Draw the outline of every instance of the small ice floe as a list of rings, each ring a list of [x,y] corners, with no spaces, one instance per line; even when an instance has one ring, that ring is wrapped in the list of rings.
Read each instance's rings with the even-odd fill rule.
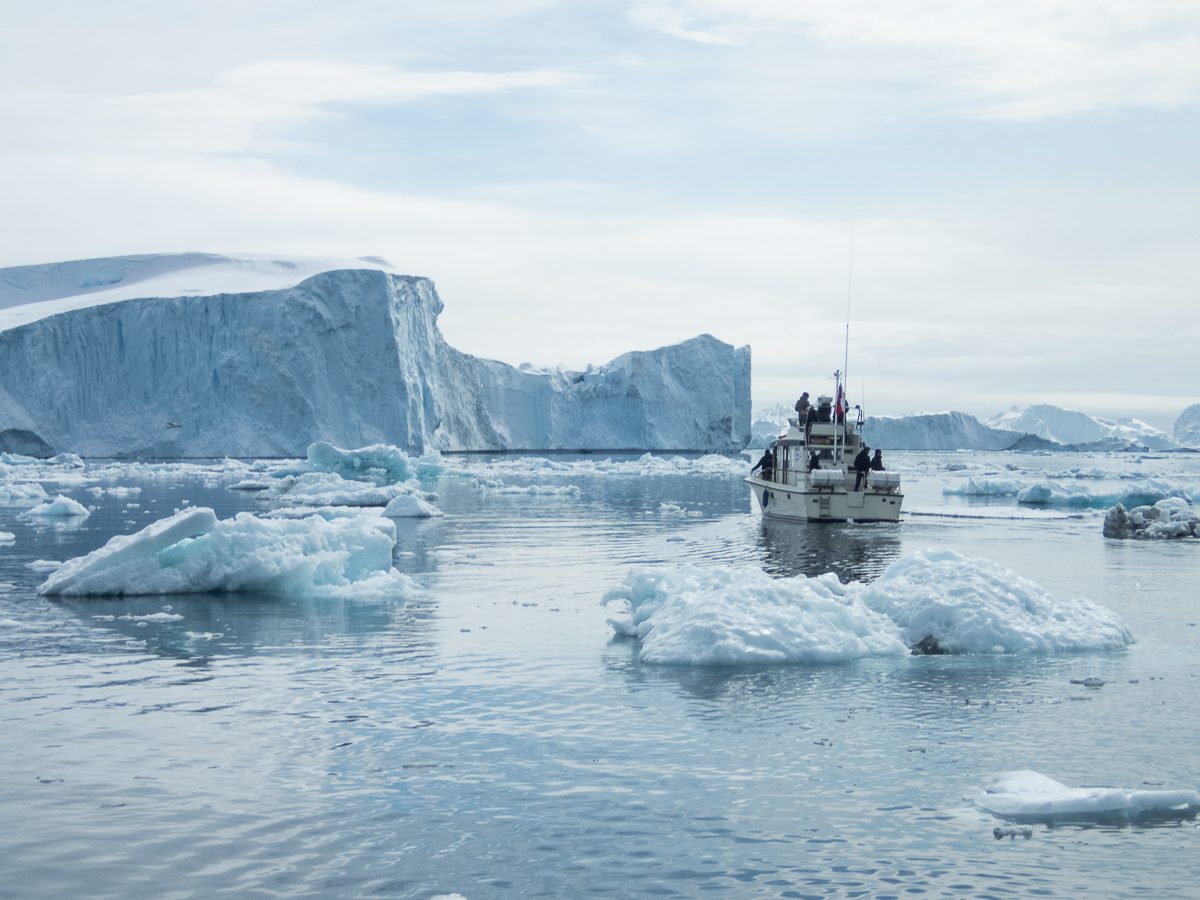
[[[0,480],[0,505],[20,505],[31,502],[41,502],[48,500],[48,494],[40,483],[14,482]]]
[[[15,543],[15,534],[8,532],[0,532],[0,545],[5,545]]]
[[[268,520],[244,513],[219,522],[211,508],[194,507],[158,521],[132,535],[119,535],[88,555],[65,562],[38,590],[41,595],[121,595],[251,591],[294,595],[370,599],[406,599],[419,590],[413,581],[390,566],[396,536],[392,522],[361,516],[330,521],[314,515],[302,520]]]
[[[337,506],[384,507],[396,497],[421,493],[419,482],[413,479],[405,483],[385,485],[378,485],[368,481],[352,481],[333,473],[306,473],[299,475],[291,475],[278,479],[260,494],[260,498],[291,506]]]
[[[1095,677],[1089,677],[1084,679],[1071,679],[1068,683],[1075,685],[1081,685],[1090,688],[1098,688],[1103,686],[1106,682],[1102,679]]]
[[[624,601],[626,615],[608,621],[616,633],[640,639],[640,659],[647,663],[705,665],[820,663],[891,654],[1045,653],[1122,648],[1134,640],[1117,615],[1084,599],[1060,601],[1034,583],[987,559],[969,559],[947,549],[912,554],[889,567],[873,584],[841,583],[836,576],[773,578],[756,567],[699,567],[687,565],[634,570],[602,599],[605,604]]]
[[[42,503],[28,510],[26,515],[39,517],[70,518],[84,518],[90,515],[90,510],[71,498],[60,494],[52,501]]]
[[[1181,498],[1173,497],[1158,501],[1152,506],[1139,506],[1129,510],[1119,503],[1110,509],[1105,516],[1103,530],[1104,536],[1111,538],[1146,538],[1155,539],[1200,537],[1200,516],[1189,502]]]
[[[1118,818],[1143,820],[1156,818],[1193,817],[1200,811],[1200,794],[1193,790],[1128,791],[1109,787],[1071,788],[1049,777],[1033,771],[1021,770],[1006,773],[998,777],[990,787],[968,798],[979,808],[997,817],[1014,821],[1090,821]]]
[[[179,614],[175,614],[168,611],[161,612],[144,615],[123,615],[118,617],[119,620],[130,621],[137,623],[160,623],[177,621],[181,621],[184,617]]]
[[[686,508],[670,502],[661,502],[659,512],[661,515],[672,516],[683,516],[687,514]]]
[[[261,479],[244,479],[234,484],[228,485],[226,489],[233,491],[261,491],[268,490],[272,487],[272,482]]]
[[[397,497],[390,501],[383,512],[384,516],[390,518],[419,517],[439,517],[445,515],[442,511],[414,494],[406,494]]]
[[[64,564],[60,561],[38,559],[25,564],[25,567],[37,572],[51,572],[56,570]]]

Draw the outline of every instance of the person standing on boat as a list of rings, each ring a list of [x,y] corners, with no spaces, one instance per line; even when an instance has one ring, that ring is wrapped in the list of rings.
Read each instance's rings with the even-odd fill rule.
[[[880,449],[876,449],[869,468],[873,471],[884,471],[885,469],[882,457],[882,453]]]
[[[854,460],[854,467],[856,471],[856,479],[854,491],[858,491],[865,480],[871,466],[870,447],[864,444]]]
[[[764,481],[772,481],[773,469],[773,457],[770,449],[767,449],[760,460],[751,471],[753,475],[754,469],[761,469],[761,476]]]
[[[820,463],[820,458],[816,450],[810,452],[810,456],[808,462],[808,471],[817,470],[821,468]]]
[[[809,396],[808,392],[804,392],[796,403],[795,408],[799,423],[802,427],[806,423],[807,415],[810,404],[808,400]]]

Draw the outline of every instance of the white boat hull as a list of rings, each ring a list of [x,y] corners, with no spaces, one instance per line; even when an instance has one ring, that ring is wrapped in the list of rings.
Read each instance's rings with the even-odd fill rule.
[[[798,521],[831,522],[860,521],[876,521],[899,522],[903,495],[897,492],[874,490],[849,491],[842,488],[818,489],[765,481],[752,475],[744,480],[750,485],[754,503],[763,516]]]

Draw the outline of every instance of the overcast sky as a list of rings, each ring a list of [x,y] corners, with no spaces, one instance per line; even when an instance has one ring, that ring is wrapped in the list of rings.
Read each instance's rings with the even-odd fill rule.
[[[1200,0],[798,0],[681,0],[569,3],[532,0],[405,2],[0,2],[0,266],[175,250],[384,257],[406,273],[432,277],[445,304],[441,330],[459,350],[508,362],[580,367],[706,333],[753,350],[755,408],[825,390],[842,362],[849,298],[851,398],[875,415],[958,409],[986,418],[1012,404],[1051,403],[1105,416],[1133,416],[1167,429],[1200,392]]]

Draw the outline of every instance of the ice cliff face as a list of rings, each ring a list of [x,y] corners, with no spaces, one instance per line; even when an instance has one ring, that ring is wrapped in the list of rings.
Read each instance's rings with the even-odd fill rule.
[[[974,417],[961,412],[953,411],[941,413],[898,417],[866,417],[863,427],[863,440],[873,448],[888,450],[955,450],[959,449],[988,450],[1007,449],[1018,439],[1019,435],[985,426]]]
[[[430,280],[385,272],[382,261],[370,260],[372,267],[323,271],[287,287],[249,292],[124,299],[152,288],[177,289],[185,282],[204,285],[204,274],[160,264],[141,287],[121,284],[124,260],[95,260],[78,263],[0,270],[0,431],[27,447],[40,446],[92,456],[297,456],[316,439],[347,447],[386,442],[419,454],[430,450],[653,449],[735,450],[746,444],[750,431],[750,353],[706,335],[656,351],[631,353],[585,372],[526,370],[462,354],[445,343],[436,324],[443,306]],[[250,260],[254,287],[286,281],[287,261],[272,260],[270,274]],[[221,284],[237,282],[238,269],[226,259],[190,254],[221,273]],[[82,283],[96,292],[79,297]]]

